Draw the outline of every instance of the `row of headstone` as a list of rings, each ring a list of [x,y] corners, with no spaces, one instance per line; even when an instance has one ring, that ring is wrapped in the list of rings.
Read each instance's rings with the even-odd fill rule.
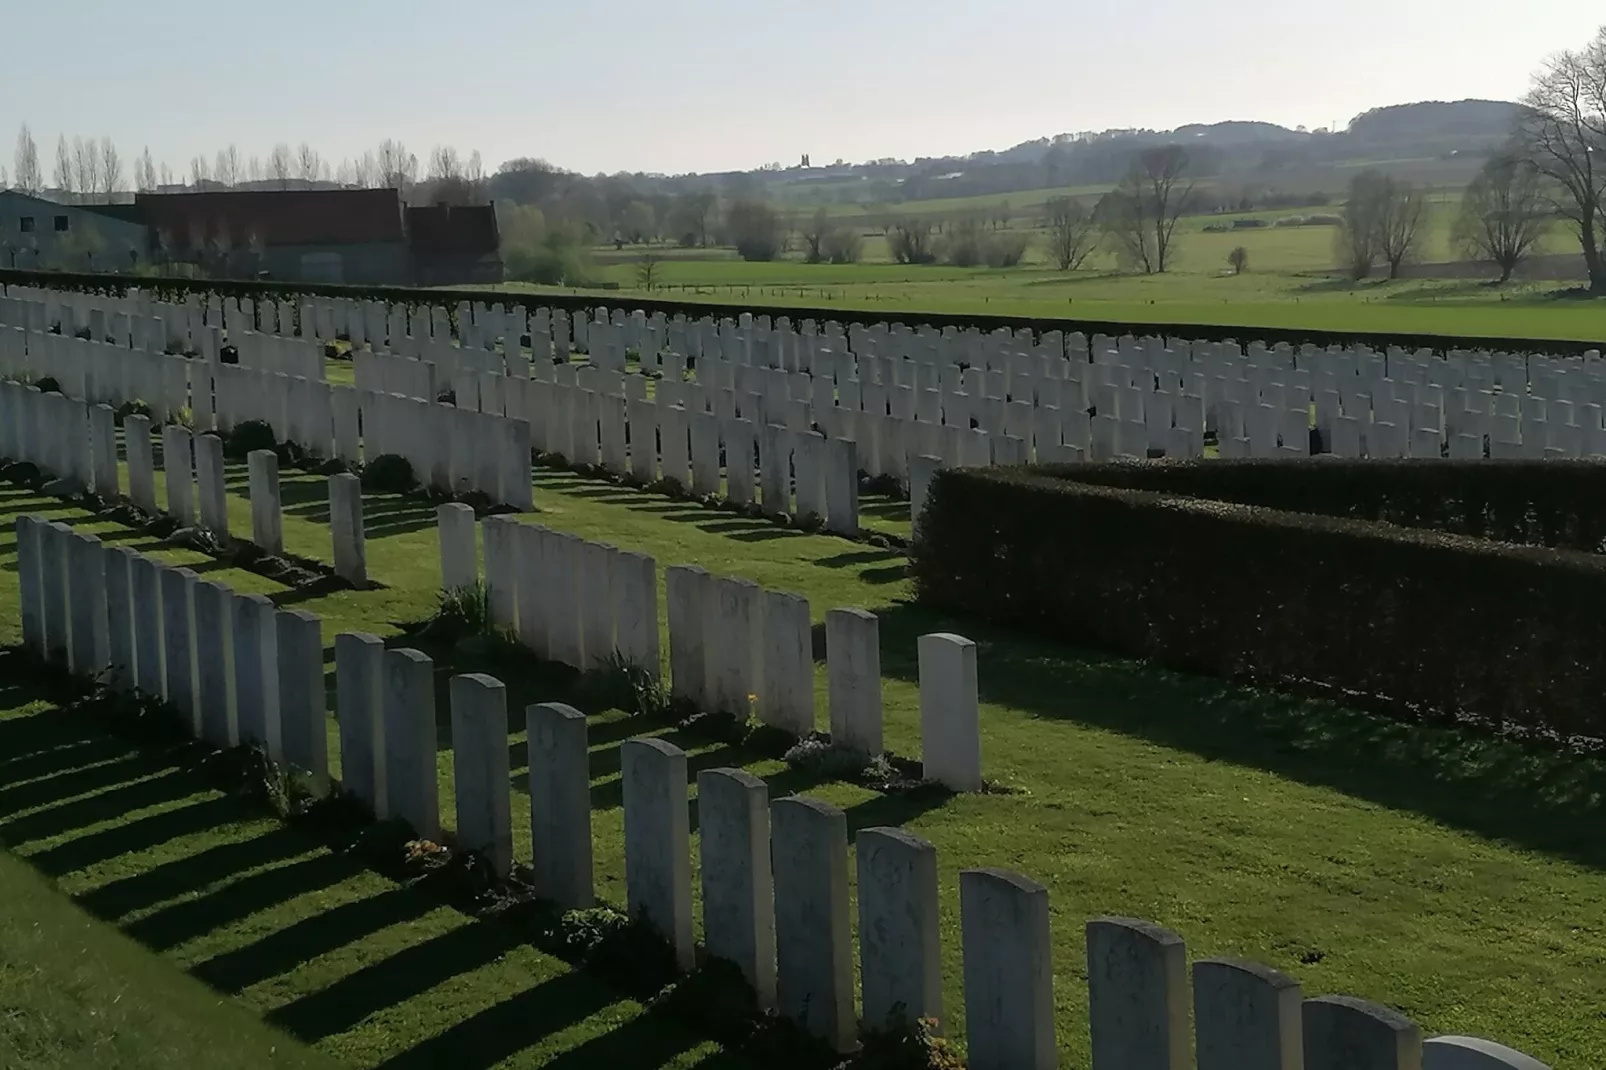
[[[1225,375],[1244,354],[1237,346],[1149,339],[965,332],[826,326],[822,333],[806,320],[799,335],[783,317],[772,327],[764,317],[695,323],[600,309],[582,333],[590,371],[622,372],[624,346],[641,347],[641,369],[668,368],[676,385],[687,365],[664,360],[656,346],[680,346],[696,352],[698,382],[712,386],[756,371],[804,380],[829,440],[855,439],[867,472],[906,479],[906,456],[939,455],[947,465],[1092,460],[1153,454],[1202,456],[1205,430],[1216,433],[1223,456],[1300,456],[1309,454],[1313,408],[1319,449],[1352,456],[1593,456],[1606,451],[1599,404],[1582,405],[1579,414],[1528,415],[1528,428],[1492,420],[1493,399],[1516,401],[1518,395],[1458,388],[1453,410],[1419,355],[1250,346],[1242,371]],[[459,345],[439,333],[429,342],[462,406],[511,414],[516,401],[488,398],[486,382],[501,376],[544,378],[547,359],[525,360],[521,340],[552,330],[549,310],[506,312],[464,302],[457,309]],[[1436,378],[1499,388],[1517,383],[1509,357],[1499,373]],[[1533,381],[1548,396],[1563,393],[1568,365],[1543,369]],[[316,304],[302,309],[301,324],[342,318]],[[434,378],[415,377],[400,393],[434,392]],[[1440,391],[1408,403],[1396,394],[1421,386]],[[878,425],[863,429],[835,426],[865,416]],[[1582,380],[1600,387],[1606,376],[1596,367]],[[447,312],[439,308],[427,318],[433,332]],[[1386,377],[1391,365],[1406,378],[1396,384]],[[361,383],[368,351],[360,350],[358,374]],[[833,403],[818,408],[822,385]],[[1265,378],[1287,372],[1291,383]],[[1589,392],[1573,383],[1574,398]],[[966,355],[981,364],[963,368]]]
[[[280,610],[264,595],[237,593],[186,568],[175,567],[56,522],[23,515],[16,523],[24,644],[37,655],[84,677],[106,674],[117,687],[164,699],[188,720],[195,735],[223,748],[243,743],[262,744],[274,759],[306,774],[320,790],[328,776],[321,621],[306,610]]]
[[[107,501],[123,496],[115,415],[109,405],[89,403],[0,379],[0,456],[37,465],[44,474],[71,479]],[[226,544],[233,538],[228,511],[224,443],[217,434],[195,434],[182,425],[171,424],[161,427],[161,454],[166,492],[166,511],[183,527],[200,527]],[[355,475],[340,473],[328,477],[332,555],[336,574],[359,586],[367,582],[365,538],[360,483]],[[250,453],[248,460],[253,542],[271,555],[284,552],[277,457],[271,450]],[[156,468],[149,418],[132,413],[124,419],[122,436],[128,471],[128,499],[150,515],[158,512],[154,475]]]
[[[280,441],[295,442],[315,455],[358,465],[386,453],[406,456],[420,482],[455,493],[478,492],[522,511],[532,507],[530,431],[526,421],[436,402],[360,392],[349,387],[235,365],[212,364],[176,356],[142,353],[69,337],[30,335],[0,327],[0,374],[15,378],[55,377],[67,396],[116,406],[154,396],[153,414],[160,421],[183,414],[195,431],[228,430],[248,420],[265,420]],[[155,383],[155,393],[141,392]]]
[[[797,795],[770,801],[766,783],[738,769],[716,769],[698,773],[699,856],[705,950],[739,968],[762,1008],[773,1009],[840,1051],[852,1050],[861,1027],[873,1031],[912,1017],[945,1020],[938,858],[934,845],[898,828],[870,828],[857,834],[858,948],[852,942],[848,816],[830,803]],[[28,648],[82,676],[110,673],[115,686],[162,696],[189,717],[194,735],[220,747],[255,741],[325,791],[328,774],[320,621],[306,611],[278,610],[263,596],[242,595],[53,522],[26,516],[16,522],[24,640]],[[1424,1038],[1420,1027],[1388,1008],[1347,997],[1304,998],[1296,980],[1263,965],[1209,957],[1193,962],[1191,994],[1183,938],[1150,922],[1106,916],[1085,927],[1093,1070],[1544,1070],[1534,1059],[1488,1041],[1459,1037]],[[1048,1070],[1057,1065],[1051,920],[1047,888],[1025,876],[1002,869],[968,869],[959,874],[960,957],[969,1065],[979,1068]],[[441,836],[433,665],[416,650],[388,649],[373,635],[343,632],[335,641],[342,786],[381,818],[401,818],[425,839]],[[687,754],[663,739],[645,736],[621,744],[627,910],[666,940],[683,970],[695,964]],[[533,880],[539,894],[568,910],[595,902],[586,718],[566,705],[542,704],[526,709]],[[449,686],[457,841],[505,877],[514,863],[506,688],[492,676],[453,676]],[[954,685],[945,671],[932,686]]]
[[[538,657],[583,669],[598,669],[618,658],[657,677],[660,671],[659,582],[654,559],[507,517],[489,517],[482,524],[485,595],[492,624],[518,637]],[[767,590],[748,580],[716,576],[694,566],[673,566],[664,572],[671,693],[702,710],[749,718],[802,738],[816,731],[812,619],[808,600],[797,594]],[[976,644],[958,635],[934,634],[919,639],[923,776],[959,792],[982,789]],[[879,633],[876,616],[861,609],[833,609],[826,614],[826,652],[830,733],[834,744],[874,756],[883,750]],[[449,504],[438,508],[437,525],[443,586],[447,591],[472,587],[479,581],[473,514],[467,505]]]

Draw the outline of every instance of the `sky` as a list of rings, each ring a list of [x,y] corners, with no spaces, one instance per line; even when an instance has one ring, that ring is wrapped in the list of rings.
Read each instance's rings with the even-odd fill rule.
[[[388,137],[400,140],[423,161],[436,144],[481,152],[487,171],[510,158],[532,155],[580,172],[708,172],[786,163],[963,154],[1065,132],[1244,119],[1339,128],[1370,107],[1428,99],[1518,98],[1547,54],[1584,45],[1606,19],[1600,0],[1402,0],[1348,5],[1297,0],[1014,0],[447,0],[281,0],[259,5],[240,0],[0,0],[7,46],[0,67],[0,166],[12,167],[12,138],[29,123],[48,179],[58,135],[111,136],[127,161],[145,147],[181,175],[192,157],[235,144],[244,156],[267,156],[275,142],[309,143],[327,160],[355,157]]]

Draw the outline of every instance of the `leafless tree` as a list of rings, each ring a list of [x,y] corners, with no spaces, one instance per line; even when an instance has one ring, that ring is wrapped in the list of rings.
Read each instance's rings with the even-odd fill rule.
[[[14,159],[16,187],[26,193],[36,195],[43,190],[44,182],[36,144],[28,126],[23,124],[18,134]]]
[[[858,263],[862,257],[864,243],[862,234],[855,228],[845,225],[832,228],[827,234],[821,251],[829,262],[836,265]]]
[[[823,262],[827,257],[824,249],[832,229],[826,209],[820,206],[808,223],[803,224],[799,229],[800,236],[806,261],[812,264]]]
[[[285,143],[278,143],[272,149],[268,163],[268,177],[282,189],[288,189],[290,179],[295,171],[295,162],[290,147]]]
[[[1606,27],[1581,51],[1564,51],[1550,58],[1535,75],[1518,117],[1516,134],[1523,156],[1549,181],[1555,214],[1570,221],[1579,237],[1592,293],[1606,293],[1606,251],[1603,247],[1603,215],[1606,211]]]
[[[174,185],[174,175],[171,167],[164,160],[160,166],[160,187],[168,187]]]
[[[437,181],[462,177],[463,166],[456,149],[451,146],[437,146],[431,153],[428,178]]]
[[[244,177],[247,182],[258,182],[264,178],[264,167],[261,157],[253,155],[248,158],[244,172]]]
[[[1428,210],[1425,194],[1408,181],[1395,179],[1374,170],[1366,170],[1352,178],[1338,235],[1338,256],[1348,275],[1355,280],[1366,278],[1378,262],[1388,265],[1390,279],[1398,278],[1404,265],[1415,258],[1419,250]]]
[[[1380,172],[1369,170],[1355,175],[1351,180],[1336,239],[1338,260],[1350,278],[1358,281],[1370,275],[1380,256],[1379,239],[1382,204],[1388,195],[1387,180]]]
[[[64,194],[69,202],[73,201],[77,188],[72,154],[65,136],[61,134],[58,139],[55,168],[53,179],[56,188]]]
[[[1391,280],[1398,278],[1403,265],[1417,257],[1428,209],[1424,192],[1406,180],[1386,179],[1378,219],[1378,250],[1383,260],[1389,267]]]
[[[670,215],[674,232],[684,241],[689,236],[696,245],[708,246],[708,237],[717,205],[717,197],[713,192],[704,190],[685,193],[677,197]]]
[[[1229,254],[1227,261],[1235,276],[1240,275],[1249,267],[1249,253],[1246,247],[1237,245]]]
[[[321,174],[323,165],[321,157],[305,140],[299,146],[296,153],[295,164],[296,173],[303,181],[310,183],[318,180]]]
[[[353,179],[357,187],[365,189],[375,188],[380,184],[377,180],[379,169],[374,152],[370,150],[365,152],[353,163]]]
[[[190,170],[191,174],[191,185],[199,190],[210,181],[210,177],[208,161],[204,155],[199,155],[192,158]]]
[[[377,181],[386,188],[405,189],[417,182],[418,158],[408,151],[403,143],[392,139],[386,139],[377,147]]]
[[[1491,261],[1500,269],[1499,283],[1507,282],[1518,267],[1530,254],[1548,228],[1550,217],[1538,170],[1529,162],[1507,153],[1490,159],[1468,186],[1463,196],[1461,212],[1452,235],[1469,259]]]
[[[1194,198],[1194,182],[1186,176],[1190,157],[1181,146],[1171,145],[1140,152],[1121,183],[1101,200],[1095,212],[1103,230],[1122,262],[1147,274],[1163,273],[1171,266],[1177,221],[1192,205]]]
[[[350,158],[343,158],[334,170],[334,180],[337,186],[344,188],[354,187],[355,183],[354,175],[355,171]]]
[[[243,179],[241,155],[236,145],[232,144],[217,152],[213,176],[217,182],[226,187],[233,188],[239,185]]]
[[[658,273],[663,259],[655,253],[648,253],[639,258],[636,265],[636,279],[638,288],[649,293],[657,289],[658,279]]]
[[[904,264],[929,264],[937,259],[932,246],[932,228],[930,223],[916,217],[901,217],[892,222],[887,236],[890,251],[897,263]]]
[[[1097,246],[1098,228],[1095,216],[1078,200],[1068,197],[1050,199],[1045,206],[1045,215],[1049,255],[1061,271],[1077,270],[1082,266]]]
[[[72,146],[72,166],[76,191],[80,197],[87,200],[92,197],[100,189],[100,155],[98,143],[92,138],[86,140],[81,137],[75,137]]]
[[[119,152],[112,138],[108,136],[103,136],[100,143],[100,190],[109,204],[112,197],[124,183],[123,162]]]
[[[148,146],[145,146],[135,168],[136,172],[136,188],[141,191],[152,192],[158,188],[158,184],[156,168]]]

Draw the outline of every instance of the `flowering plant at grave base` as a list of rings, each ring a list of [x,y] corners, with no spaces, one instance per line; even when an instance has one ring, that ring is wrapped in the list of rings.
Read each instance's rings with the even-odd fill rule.
[[[420,839],[411,841],[406,844],[406,861],[410,864],[438,857],[447,853],[447,848],[440,844],[427,840]]]

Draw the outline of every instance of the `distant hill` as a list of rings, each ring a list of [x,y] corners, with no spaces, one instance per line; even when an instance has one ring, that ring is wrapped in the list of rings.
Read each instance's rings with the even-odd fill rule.
[[[1201,140],[1224,146],[1234,146],[1262,142],[1269,143],[1301,141],[1309,137],[1307,133],[1291,130],[1273,123],[1253,121],[1227,121],[1211,124],[1191,124],[1180,127],[1170,133],[1177,141]]]
[[[1485,100],[1463,100],[1455,102],[1424,102],[1383,107],[1370,110],[1354,118],[1343,136],[1356,143],[1381,144],[1405,142],[1438,142],[1450,139],[1486,140],[1502,141],[1509,135],[1522,108],[1516,103]]]
[[[1428,101],[1380,107],[1359,114],[1343,130],[1303,130],[1251,119],[1186,124],[1169,131],[1135,128],[1058,133],[995,149],[950,156],[895,159],[697,175],[615,175],[606,198],[610,204],[648,196],[670,197],[687,192],[716,192],[726,197],[764,197],[796,210],[833,202],[892,206],[913,201],[991,198],[1002,205],[1012,193],[1113,186],[1128,172],[1136,154],[1153,147],[1182,143],[1189,152],[1189,174],[1214,190],[1222,211],[1332,203],[1358,167],[1374,167],[1428,186],[1461,186],[1508,140],[1522,106],[1508,101],[1474,100]],[[491,195],[524,203],[528,193],[501,176],[491,179]]]

